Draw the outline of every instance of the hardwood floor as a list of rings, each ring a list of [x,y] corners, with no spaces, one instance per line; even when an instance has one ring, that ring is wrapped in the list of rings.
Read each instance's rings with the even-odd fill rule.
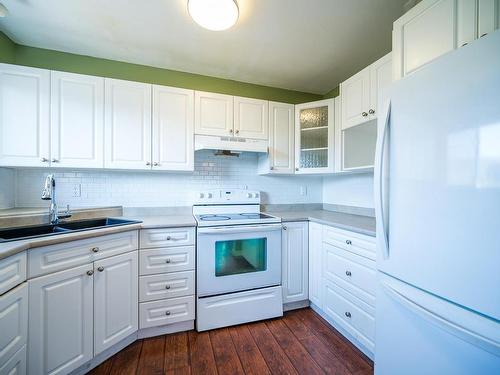
[[[361,375],[373,373],[373,363],[310,308],[286,312],[284,317],[266,321],[247,324],[200,333],[193,331],[140,340],[132,344],[91,371],[91,375],[132,374],[253,374],[257,375],[274,374],[350,374]]]

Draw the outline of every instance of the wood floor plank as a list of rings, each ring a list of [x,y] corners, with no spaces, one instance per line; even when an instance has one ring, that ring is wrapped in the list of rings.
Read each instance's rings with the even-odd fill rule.
[[[266,363],[249,330],[247,325],[239,325],[241,326],[230,327],[229,331],[236,350],[244,370],[247,375],[270,375],[271,373]]]
[[[350,372],[357,372],[363,370],[367,370],[371,368],[370,364],[363,359],[357,352],[353,350],[351,346],[346,343],[346,339],[341,337],[334,333],[333,328],[327,326],[318,318],[317,314],[310,309],[305,309],[298,311],[297,315],[301,320],[314,334],[328,345],[330,349],[338,358],[345,363]]]
[[[164,365],[164,369],[166,372],[172,370],[185,368],[189,368],[190,364],[189,357],[188,336],[188,332],[179,332],[181,333],[170,334],[165,336],[165,346]]]
[[[142,349],[139,361],[137,372],[138,375],[163,375],[164,363],[164,358],[165,340],[162,336],[145,339],[143,340]]]
[[[276,341],[264,322],[249,324],[248,328],[264,358],[272,374],[298,374],[290,361],[280,346]]]
[[[209,332],[204,332],[198,333],[194,331],[190,331],[188,335],[190,354],[190,358],[191,370],[194,375],[199,374],[206,375],[213,374],[217,374],[217,369],[209,336]]]
[[[89,372],[88,374],[93,375],[107,375],[110,373],[113,363],[114,357],[111,357]]]
[[[210,331],[210,338],[217,367],[219,374],[228,374],[243,375],[245,374],[236,351],[228,329],[225,328]]]
[[[114,356],[113,365],[110,372],[110,375],[135,375],[137,370],[140,355],[142,346],[142,340],[138,340],[125,348]]]
[[[282,320],[276,319],[267,322],[266,324],[276,340],[288,357],[297,371],[301,374],[307,373],[313,375],[320,375],[324,373],[307,351],[300,343],[294,335]]]
[[[290,311],[285,313],[283,317],[283,321],[299,340],[305,338],[309,337],[314,336],[313,332],[300,320],[295,311]]]
[[[342,360],[331,351],[330,351],[328,346],[320,339],[313,335],[299,340],[304,347],[315,361],[322,369],[326,374],[345,375],[350,375],[351,373],[346,366]]]
[[[185,367],[181,368],[177,368],[168,370],[165,371],[165,375],[191,375],[191,368],[189,367]]]

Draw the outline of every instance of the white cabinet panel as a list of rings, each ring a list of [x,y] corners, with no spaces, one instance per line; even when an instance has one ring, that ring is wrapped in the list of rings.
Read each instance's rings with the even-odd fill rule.
[[[30,374],[66,374],[82,365],[93,357],[93,288],[92,265],[85,265],[67,270],[36,278],[29,281],[29,309],[28,368]]]
[[[141,230],[140,243],[141,249],[150,248],[183,246],[190,245],[194,245],[195,241],[195,227],[180,227],[178,228],[169,228],[147,229]]]
[[[26,283],[25,283],[12,290],[0,296],[0,368],[18,351],[27,343],[28,323],[28,288]]]
[[[30,166],[35,167],[48,166],[50,158],[50,128],[49,123],[50,101],[50,71],[46,70],[5,64],[0,64],[0,166]]]
[[[140,329],[151,327],[181,322],[195,319],[195,296],[187,296],[157,301],[141,303],[139,305]]]
[[[500,27],[500,0],[478,0],[478,37],[482,37],[496,30]]]
[[[478,0],[457,0],[457,47],[463,47],[477,38],[478,20]]]
[[[128,253],[101,260],[94,263],[94,355],[98,354],[135,332],[138,327],[138,255],[136,250]]]
[[[268,116],[269,106],[268,101],[256,99],[240,97],[234,97],[234,129],[235,135],[240,137],[267,140],[269,136],[269,120]]]
[[[51,72],[51,167],[100,168],[104,167],[104,78],[84,75],[60,72]]]
[[[163,86],[153,85],[153,169],[158,170],[183,170],[192,171],[194,168],[194,91]]]
[[[20,349],[5,363],[0,366],[0,375],[27,375],[27,360],[26,345],[25,345]]]
[[[181,247],[163,248],[157,249],[141,250],[139,255],[140,259],[139,266],[141,275],[147,275],[168,272],[175,272],[180,271],[193,270],[195,266],[195,246],[182,246]]]
[[[392,53],[389,53],[369,66],[370,72],[370,107],[368,111],[370,120],[377,118],[377,114],[381,112],[381,107],[389,97],[389,93],[388,91],[392,82]]]
[[[105,78],[105,168],[137,169],[151,169],[151,146],[152,142],[151,135],[151,85],[142,83]]]
[[[27,276],[27,258],[26,251],[13,255],[2,260],[0,260],[0,295],[19,284],[25,281]]]
[[[139,298],[141,302],[145,302],[150,301],[168,298],[179,297],[195,294],[195,271],[186,271],[184,272],[176,272],[145,276],[141,276],[139,280]]]
[[[282,278],[283,302],[286,303],[308,300],[308,222],[292,222],[290,223],[284,223],[282,234]]]
[[[233,96],[221,94],[197,91],[195,93],[195,134],[221,136],[233,136]]]
[[[364,69],[341,84],[342,112],[342,129],[345,129],[367,121],[369,115],[370,99],[370,71],[369,67]]]
[[[309,258],[309,268],[308,272],[309,276],[309,300],[322,309],[321,287],[322,253],[323,242],[322,239],[322,233],[323,229],[321,224],[310,222],[309,225],[309,246],[308,250]]]

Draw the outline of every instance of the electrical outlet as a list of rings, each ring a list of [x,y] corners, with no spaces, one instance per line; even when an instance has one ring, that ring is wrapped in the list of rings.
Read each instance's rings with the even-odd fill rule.
[[[306,196],[307,194],[307,186],[300,186],[300,195],[302,196]]]
[[[72,197],[81,197],[81,184],[74,184],[72,190]]]

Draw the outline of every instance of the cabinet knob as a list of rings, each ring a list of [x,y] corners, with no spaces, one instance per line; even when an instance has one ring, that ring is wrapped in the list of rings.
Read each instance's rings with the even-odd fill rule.
[[[349,312],[345,312],[345,316],[348,318],[351,318],[351,313]]]
[[[167,260],[166,258],[166,263],[169,263],[167,264],[171,263],[171,259],[169,257]]]
[[[274,167],[272,166],[271,165],[270,170],[274,170]]]
[[[346,270],[348,271],[345,272],[346,276],[350,276],[349,277],[352,275],[351,271]]]
[[[480,35],[481,38],[487,35],[489,33],[482,33],[484,34]]]
[[[50,160],[44,157],[43,157],[39,159],[41,160],[39,161],[43,162],[47,162]]]
[[[59,162],[59,160],[55,158],[53,158],[52,157],[51,162],[55,163]]]
[[[172,240],[171,239],[171,236],[167,236],[166,239],[168,241]]]
[[[99,251],[99,247],[93,247],[91,250],[92,252],[97,253]]]
[[[239,134],[239,130],[238,129],[234,132],[237,134]]]
[[[147,167],[148,166],[151,166],[151,162],[147,161],[149,162],[146,162]]]
[[[299,171],[299,168],[295,168],[295,171]]]
[[[104,271],[104,267],[102,266],[100,266],[96,269],[100,272],[103,272]]]
[[[371,109],[370,109],[368,113],[373,115],[374,113],[375,115],[375,110]]]
[[[368,113],[366,112],[362,112],[362,116],[365,117],[369,116],[368,115]]]
[[[353,244],[352,243],[352,241],[350,240],[346,240],[346,244],[349,245]]]
[[[283,230],[287,230],[287,227],[285,226],[283,226]]]
[[[153,165],[154,166],[159,166],[160,164],[158,162],[154,162]]]
[[[172,314],[171,313],[170,311],[166,311],[165,314],[166,315],[168,316]]]
[[[89,270],[85,273],[89,276],[91,276],[95,273],[94,272],[93,270]]]
[[[233,133],[233,129],[230,129],[229,132],[231,135]]]
[[[462,47],[463,47],[469,44],[467,42],[466,43],[465,41],[461,46]]]
[[[171,288],[171,286],[170,285],[166,285],[165,287],[167,290]]]

